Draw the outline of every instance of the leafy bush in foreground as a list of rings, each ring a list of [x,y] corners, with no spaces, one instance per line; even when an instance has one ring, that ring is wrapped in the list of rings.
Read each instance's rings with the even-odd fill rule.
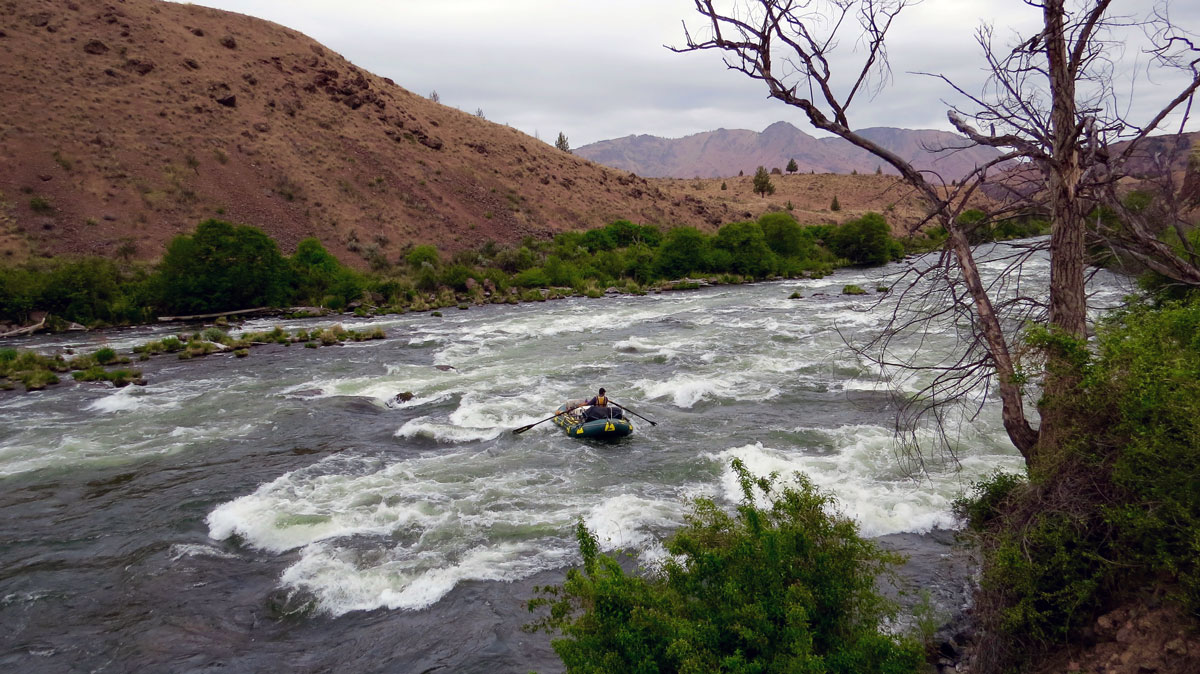
[[[550,613],[530,627],[563,634],[552,645],[571,673],[644,672],[865,672],[896,673],[917,671],[924,659],[919,643],[882,633],[880,621],[892,614],[892,606],[875,592],[875,577],[899,560],[859,536],[854,521],[827,512],[835,503],[802,476],[779,490],[774,479],[754,478],[737,459],[732,463],[742,488],[743,501],[732,515],[701,499],[684,527],[665,543],[673,558],[648,576],[627,574],[612,557],[600,554],[597,540],[581,523],[576,527],[584,568],[569,570],[564,585],[541,589],[542,596],[529,602],[530,611],[548,607]],[[769,509],[755,506],[756,490],[775,499]]]

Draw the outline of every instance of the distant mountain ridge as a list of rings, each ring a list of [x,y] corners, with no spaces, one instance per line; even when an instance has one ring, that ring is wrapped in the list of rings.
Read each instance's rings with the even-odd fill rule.
[[[574,149],[577,155],[614,168],[623,169],[644,177],[703,178],[731,177],[741,172],[751,174],[760,166],[784,169],[792,158],[802,173],[871,173],[879,169],[888,174],[897,173],[876,157],[840,138],[816,138],[781,120],[761,131],[719,129],[672,140],[643,134],[593,143]],[[935,171],[947,181],[959,179],[975,168],[995,158],[999,153],[993,148],[971,147],[965,138],[946,131],[876,127],[858,130],[861,135],[900,155],[920,169]]]

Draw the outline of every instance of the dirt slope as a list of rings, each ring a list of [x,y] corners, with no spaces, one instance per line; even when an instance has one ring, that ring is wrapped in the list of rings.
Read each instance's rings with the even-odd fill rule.
[[[748,178],[719,191],[719,181],[648,180],[568,154],[511,128],[437,104],[359,68],[296,31],[251,17],[196,6],[145,0],[0,0],[0,179],[0,264],[52,254],[95,254],[137,259],[156,259],[170,239],[205,218],[218,217],[263,228],[289,253],[300,239],[314,235],[343,260],[361,266],[377,255],[394,262],[408,243],[432,243],[447,251],[601,225],[618,218],[659,225],[687,224],[707,228],[792,203],[801,221],[842,220],[859,212],[893,207],[892,220],[912,222],[919,218],[920,203],[889,190],[895,179],[862,175],[854,185],[834,186],[826,176],[786,176],[775,195],[765,200],[750,194]],[[825,209],[836,193],[844,210],[831,214]]]

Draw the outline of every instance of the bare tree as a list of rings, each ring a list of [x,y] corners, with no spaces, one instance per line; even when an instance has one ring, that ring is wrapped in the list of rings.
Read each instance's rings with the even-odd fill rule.
[[[1195,42],[1169,20],[1166,3],[1140,22],[1110,15],[1111,0],[1079,0],[1069,8],[1065,0],[1026,1],[1042,11],[1041,31],[1006,49],[994,44],[991,27],[981,27],[978,36],[991,77],[984,91],[973,94],[942,78],[969,102],[948,111],[950,122],[973,142],[1000,149],[1001,155],[953,185],[931,171],[918,171],[909,162],[852,130],[848,111],[856,100],[874,95],[890,81],[886,38],[896,19],[914,0],[742,0],[719,5],[712,0],[694,0],[704,23],[697,38],[684,22],[686,47],[667,47],[677,52],[719,50],[727,66],[765,84],[770,96],[801,110],[814,127],[837,135],[888,163],[930,205],[930,219],[944,226],[948,234],[942,265],[918,272],[923,281],[936,280],[949,301],[924,310],[920,319],[897,318],[892,329],[904,329],[932,316],[968,312],[973,331],[958,362],[940,366],[927,394],[959,393],[981,377],[997,382],[1004,425],[1011,440],[1031,466],[1045,449],[1055,446],[1067,422],[1052,404],[1044,407],[1036,430],[1025,412],[1023,385],[1027,375],[1019,370],[1013,353],[1021,318],[1038,318],[1039,300],[982,280],[965,226],[958,217],[1000,164],[1024,163],[1035,188],[1022,193],[1045,201],[1052,223],[1050,242],[1051,276],[1045,321],[1052,330],[1073,337],[1086,336],[1085,247],[1089,215],[1098,206],[1121,202],[1115,187],[1141,143],[1173,115],[1186,119],[1200,79]],[[1189,78],[1174,97],[1140,126],[1125,118],[1113,82],[1112,50],[1119,31],[1145,29],[1157,68],[1182,70]],[[1126,246],[1179,281],[1200,284],[1195,255],[1183,260],[1144,226],[1122,226]],[[1049,353],[1043,377],[1043,402],[1068,391],[1075,385],[1075,376]],[[854,49],[854,66],[845,74],[833,72],[847,49]],[[925,305],[929,295],[911,296],[918,305]],[[1012,261],[1018,272],[1022,258]]]

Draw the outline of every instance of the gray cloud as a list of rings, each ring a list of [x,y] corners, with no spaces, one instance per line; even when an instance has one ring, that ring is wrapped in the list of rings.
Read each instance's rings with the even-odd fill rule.
[[[436,89],[442,102],[472,113],[481,108],[487,118],[552,141],[562,130],[574,146],[637,133],[676,137],[723,127],[760,129],[782,119],[811,132],[799,111],[767,98],[764,85],[726,68],[714,52],[674,54],[661,45],[684,43],[681,19],[699,30],[691,0],[607,0],[591,3],[550,0],[444,0],[342,1],[334,4],[322,0],[202,0],[201,4],[262,17],[304,32],[359,65],[423,96]],[[985,75],[974,34],[981,21],[993,22],[999,39],[1015,44],[1015,35],[1036,24],[1037,11],[1022,4],[999,0],[930,0],[910,8],[895,26],[890,39],[891,83],[875,97],[859,100],[851,112],[854,127],[948,128],[943,100],[956,101],[953,91],[939,81],[913,72],[942,72],[971,91],[978,90]],[[1182,78],[1147,79],[1142,72],[1138,94],[1129,99],[1135,115],[1147,113],[1168,91],[1177,90]],[[1172,7],[1173,20],[1200,29],[1200,8],[1177,2]],[[847,41],[834,67],[849,70],[863,56]],[[1133,40],[1118,65],[1126,70],[1144,61]],[[1130,3],[1143,14],[1153,0]]]

